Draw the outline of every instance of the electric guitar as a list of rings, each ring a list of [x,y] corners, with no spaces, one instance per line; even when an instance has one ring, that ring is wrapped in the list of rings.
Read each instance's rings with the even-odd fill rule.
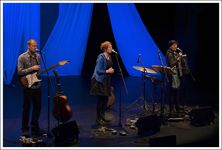
[[[19,81],[22,87],[25,88],[29,88],[34,84],[38,82],[41,82],[40,78],[39,80],[38,77],[39,76],[44,73],[46,73],[46,72],[51,70],[59,66],[62,66],[70,62],[67,60],[62,60],[64,61],[60,61],[56,64],[44,70],[39,73],[38,72],[27,74],[29,75],[21,76],[19,77]]]

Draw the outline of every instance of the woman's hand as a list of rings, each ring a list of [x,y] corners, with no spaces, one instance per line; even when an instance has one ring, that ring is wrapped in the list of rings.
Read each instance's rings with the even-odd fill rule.
[[[106,73],[114,74],[112,73],[114,73],[114,69],[111,67],[105,71],[107,72]]]

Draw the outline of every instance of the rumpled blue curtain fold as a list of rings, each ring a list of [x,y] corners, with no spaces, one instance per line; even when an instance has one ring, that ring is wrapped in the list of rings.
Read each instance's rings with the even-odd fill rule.
[[[141,54],[140,59],[145,67],[151,68],[152,65],[160,65],[161,63],[158,57],[158,47],[154,41],[143,23],[137,10],[134,4],[130,3],[131,4],[121,3],[123,4],[112,3],[108,3],[108,9],[112,28],[117,46],[119,52],[123,62],[130,76],[140,76],[141,74],[142,73],[132,68],[132,66],[142,66],[141,64],[137,64],[137,60],[140,53]],[[161,52],[161,55],[164,63],[165,65],[165,58]]]
[[[93,4],[86,4],[88,3],[80,4],[59,4],[59,16],[57,21],[50,36],[43,49],[44,54],[47,66],[48,67],[52,66],[60,61],[69,59],[70,63],[63,66],[57,68],[60,75],[81,75],[81,71],[85,54],[86,46],[87,48],[88,37],[90,26],[93,8]],[[52,74],[52,72],[49,73]]]
[[[39,40],[39,33],[40,29],[39,22],[39,12],[40,12],[39,8],[39,4],[35,4],[23,3],[25,4],[17,3],[4,3],[3,6],[3,40],[3,74],[4,84],[10,84],[11,82],[16,69],[17,59],[19,55],[27,49],[26,43],[29,38],[35,38],[38,42]]]
[[[63,3],[59,5],[59,16],[51,34],[43,49],[43,54],[46,60],[47,68],[57,63],[62,60],[70,60],[72,63],[57,68],[60,75],[81,75],[81,71],[85,55],[85,51],[87,46],[89,32],[93,8],[93,4],[81,3],[83,4],[78,3],[74,4]],[[107,3],[108,7],[112,28],[119,53],[126,68],[129,74],[133,76],[139,76],[142,74],[131,67],[139,64],[136,63],[139,54],[141,54],[141,60],[146,67],[151,68],[152,65],[160,65],[157,52],[159,48],[155,43],[143,23],[138,13],[134,4],[123,4]],[[40,34],[40,4],[34,3],[31,4],[27,3],[5,3],[3,6],[4,11],[3,20],[3,64],[3,68],[4,84],[10,84],[16,69],[17,59],[19,55],[27,49],[26,43],[29,38],[35,38],[39,44]],[[165,64],[165,58],[161,53],[161,55]]]

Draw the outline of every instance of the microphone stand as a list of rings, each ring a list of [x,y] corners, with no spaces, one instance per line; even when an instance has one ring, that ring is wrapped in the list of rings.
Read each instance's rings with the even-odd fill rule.
[[[146,97],[145,90],[146,92],[145,86],[146,88],[145,74],[146,72],[145,67],[141,60],[141,55],[140,53],[139,58],[137,62],[141,64],[143,68],[142,76],[143,80],[143,105],[144,113],[145,115],[147,110],[146,103]]]
[[[182,66],[186,68],[184,69],[187,69],[188,73],[191,77],[193,82],[196,82],[196,80],[193,75],[188,64],[188,58],[186,54],[185,53],[186,57],[182,57],[182,59],[184,63],[185,66]],[[181,79],[183,84],[182,87],[182,91],[186,91],[183,89],[185,89],[184,84],[185,81],[186,83],[186,77],[184,77]],[[182,97],[184,98],[183,101],[183,113],[185,113],[185,108],[186,98]],[[183,50],[182,50],[178,48],[177,49],[183,54]],[[183,95],[187,95],[185,94],[183,93]],[[180,93],[182,96],[181,92]]]
[[[160,50],[158,50],[158,53],[159,59],[163,68],[163,72],[161,72],[162,81],[161,94],[161,110],[160,114],[164,121],[162,122],[165,122],[164,111],[165,96],[164,92],[166,91],[164,91],[165,85],[165,77],[167,74],[166,70],[164,66],[164,65],[160,52]],[[167,83],[169,83],[169,80],[167,76]]]
[[[119,71],[122,79],[122,83],[123,82],[126,94],[127,96],[128,94],[128,89],[127,89],[125,81],[123,75],[122,70],[120,65],[119,60],[117,56],[117,53],[115,53],[115,57],[118,65]],[[122,127],[122,120],[121,122],[122,118],[122,97],[121,86],[120,89],[120,93],[119,91],[120,96],[119,100],[120,98],[119,105],[119,124],[118,122],[119,127]]]
[[[162,58],[160,54],[160,50],[158,50],[158,53],[159,59],[164,70],[164,74],[167,75],[167,73],[165,69],[164,64]],[[167,83],[169,83],[169,79],[167,77]]]
[[[196,83],[196,80],[193,75],[189,67],[188,63],[188,59],[187,57],[185,61],[186,65],[186,66],[188,70],[189,74],[191,77],[194,83],[195,81]]]
[[[47,76],[47,103],[48,101],[47,110],[47,118],[48,116],[47,122],[48,120],[47,125],[48,125],[47,130],[47,135],[48,137],[52,137],[52,135],[50,131],[50,84],[52,88],[53,87],[52,84],[51,77],[50,79],[49,73],[46,69],[46,64],[45,58],[43,56],[42,50],[39,51],[43,64],[45,70],[46,70]]]

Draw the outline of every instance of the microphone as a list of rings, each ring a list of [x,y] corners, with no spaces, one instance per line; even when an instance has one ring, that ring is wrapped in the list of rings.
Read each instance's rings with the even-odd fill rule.
[[[44,54],[46,53],[41,50],[37,49],[36,48],[36,52],[40,53],[40,55]]]
[[[178,47],[177,50],[179,50],[181,52],[183,51]]]
[[[176,49],[181,53],[181,56],[183,57],[187,57],[187,55],[186,54],[182,54],[184,52],[179,48]]]
[[[141,54],[138,55],[137,63],[141,62],[140,61]]]
[[[118,55],[118,54],[113,48],[112,51],[113,52]]]
[[[37,49],[36,48],[36,52],[41,52],[41,50]]]

